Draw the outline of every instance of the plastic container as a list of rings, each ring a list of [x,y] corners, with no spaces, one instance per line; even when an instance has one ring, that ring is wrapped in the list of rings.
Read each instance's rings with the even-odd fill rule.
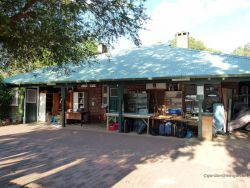
[[[168,109],[167,112],[168,114],[177,115],[181,115],[182,114],[182,110],[180,109]]]
[[[113,124],[109,124],[109,131],[117,131],[119,126],[119,124],[117,123],[111,123]]]

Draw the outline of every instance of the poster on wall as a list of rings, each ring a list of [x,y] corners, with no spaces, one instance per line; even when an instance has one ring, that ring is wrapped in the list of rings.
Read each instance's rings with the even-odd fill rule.
[[[197,86],[197,95],[204,95],[204,86]]]

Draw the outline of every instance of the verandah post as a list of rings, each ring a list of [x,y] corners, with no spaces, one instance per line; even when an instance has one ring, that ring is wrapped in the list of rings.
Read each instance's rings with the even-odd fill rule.
[[[62,86],[61,89],[61,94],[62,102],[61,100],[62,108],[62,127],[65,127],[65,101],[66,95],[65,86]]]
[[[202,105],[204,98],[204,84],[199,84],[197,85],[197,89],[198,105],[199,109],[198,118],[198,136],[199,140],[202,140]]]
[[[27,95],[26,91],[27,93],[27,89],[25,86],[24,90],[24,94],[23,103],[23,124],[27,123],[26,122],[26,105]]]
[[[122,84],[119,84],[118,87],[118,112],[119,116],[118,119],[119,127],[119,131],[120,133],[123,132],[123,119],[122,115],[123,111],[122,113],[123,99],[123,89],[124,89]]]

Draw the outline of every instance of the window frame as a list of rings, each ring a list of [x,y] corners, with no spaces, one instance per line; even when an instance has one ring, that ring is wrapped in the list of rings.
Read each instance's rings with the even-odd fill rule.
[[[10,106],[14,106],[17,107],[18,105],[19,99],[18,101],[19,97],[19,93],[18,89],[15,89],[14,92],[15,92],[13,98],[12,96],[12,101],[10,105]]]
[[[118,88],[116,87],[111,87],[113,88],[109,88],[109,97],[118,97]],[[116,95],[110,95],[112,94],[111,90],[116,90]]]
[[[37,90],[35,89],[27,89],[26,92],[26,103],[32,104],[36,104],[37,102]],[[28,92],[29,92],[32,91],[33,92],[34,90],[35,98],[34,96],[34,101],[30,101],[28,96]]]
[[[109,106],[109,86],[105,85],[103,85],[102,88],[102,106],[103,108]],[[107,98],[106,103],[104,103],[104,98]],[[106,87],[106,92],[104,92],[105,90]]]

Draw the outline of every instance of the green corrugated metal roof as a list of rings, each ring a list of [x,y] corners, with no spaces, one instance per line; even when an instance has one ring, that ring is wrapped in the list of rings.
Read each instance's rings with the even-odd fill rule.
[[[81,65],[72,65],[68,68],[74,72],[68,75],[60,75],[56,72],[50,71],[46,69],[40,69],[29,73],[16,75],[5,79],[5,83],[10,84],[30,84],[76,82],[97,81],[132,79],[166,78],[179,77],[199,77],[233,75],[250,76],[250,58],[225,54],[219,54],[202,51],[187,49],[173,48],[165,44],[161,44],[152,46],[136,48],[131,50],[121,52],[115,55],[111,55],[110,59],[101,55],[98,59],[99,62],[89,66],[85,64]]]

